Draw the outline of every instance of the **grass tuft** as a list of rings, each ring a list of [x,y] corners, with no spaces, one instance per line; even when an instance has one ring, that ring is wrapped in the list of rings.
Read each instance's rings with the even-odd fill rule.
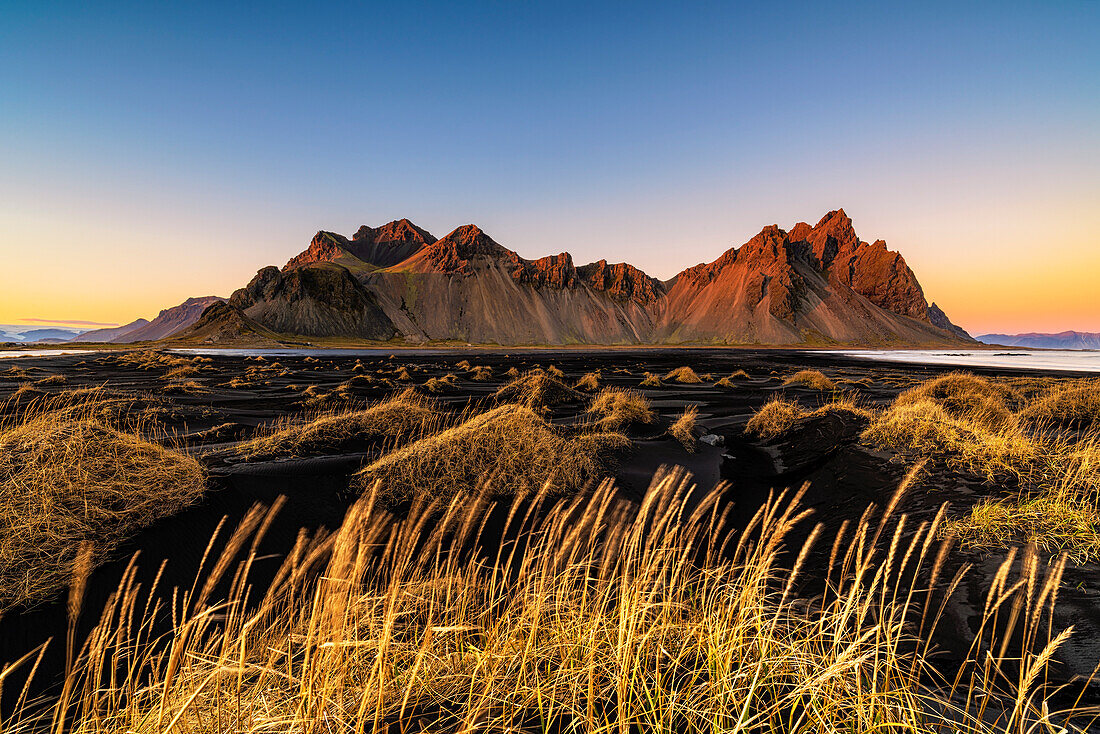
[[[66,584],[80,545],[87,544],[98,563],[138,530],[193,503],[204,491],[204,472],[195,460],[142,438],[140,425],[125,430],[101,423],[101,406],[94,398],[56,411],[36,412],[0,426],[0,609],[42,601]]]
[[[534,369],[498,389],[494,396],[500,402],[518,403],[534,410],[540,410],[564,403],[581,402],[585,399],[583,394],[563,383],[560,378],[549,371]]]
[[[695,405],[686,406],[680,415],[669,428],[669,434],[683,445],[686,450],[693,453],[696,449],[697,445],[695,433],[695,427],[698,411],[698,407]]]
[[[816,370],[802,370],[787,377],[783,381],[783,386],[791,386],[804,387],[810,389],[822,391],[829,391],[837,389],[836,383],[821,372]]]
[[[683,366],[678,368],[674,369],[664,376],[663,380],[684,384],[698,384],[703,382],[702,378],[689,366]]]
[[[340,452],[373,444],[393,445],[411,440],[440,425],[446,415],[429,399],[418,395],[410,388],[398,394],[365,408],[340,410],[307,417],[279,421],[268,427],[259,435],[236,446],[237,453],[251,460],[289,456],[309,456]]]
[[[453,427],[422,439],[382,457],[358,472],[354,484],[365,492],[379,482],[381,498],[389,504],[430,500],[448,501],[459,494],[470,493],[485,483],[497,493],[508,494],[550,488],[557,492],[577,489],[599,478],[605,469],[604,458],[609,451],[626,448],[630,441],[620,434],[608,432],[570,438],[526,406],[511,404],[500,406]]]
[[[603,430],[616,430],[634,424],[651,424],[657,419],[648,399],[636,391],[616,388],[605,388],[593,400],[587,411],[591,415],[599,416],[596,424]]]

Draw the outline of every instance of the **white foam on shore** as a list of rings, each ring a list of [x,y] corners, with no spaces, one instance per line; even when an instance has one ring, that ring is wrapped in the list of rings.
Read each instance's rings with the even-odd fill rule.
[[[47,357],[60,356],[74,354],[88,354],[95,353],[95,350],[77,349],[28,349],[26,350],[0,350],[0,359],[28,357]]]
[[[1063,371],[1100,372],[1100,350],[949,350],[819,350],[823,353],[835,354],[872,360],[907,363],[968,367],[1010,368],[1043,371]]]

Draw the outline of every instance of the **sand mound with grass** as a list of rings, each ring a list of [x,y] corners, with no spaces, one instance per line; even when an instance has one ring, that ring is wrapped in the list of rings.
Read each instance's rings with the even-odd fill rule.
[[[806,411],[799,403],[779,398],[773,398],[758,410],[746,424],[745,433],[767,439],[775,437],[787,432],[800,420],[810,417],[822,416],[831,413],[838,413],[868,419],[872,418],[872,412],[847,399],[842,399],[827,403],[812,411]]]
[[[686,407],[678,418],[669,428],[669,434],[683,445],[686,450],[693,453],[696,449],[696,444],[695,427],[698,411],[698,407],[694,405]]]
[[[938,404],[949,416],[992,429],[1014,426],[1017,422],[1011,408],[1016,398],[1015,393],[1008,386],[973,374],[955,372],[921,383],[901,393],[894,402],[898,406],[928,401]]]
[[[664,380],[684,384],[698,384],[703,382],[702,378],[689,366],[682,366],[671,371],[665,375]]]
[[[532,409],[541,409],[565,403],[585,401],[585,395],[568,386],[558,377],[547,371],[536,369],[524,374],[496,391],[495,398],[502,402],[517,403]]]
[[[618,433],[594,433],[571,437],[549,424],[532,409],[510,403],[476,416],[459,425],[422,439],[389,454],[361,470],[354,483],[361,491],[369,491],[378,481],[382,500],[392,505],[421,500],[448,500],[461,493],[473,493],[484,485],[497,495],[504,495],[542,489],[545,485],[558,492],[574,490],[602,477],[608,453],[629,446],[629,439]]]
[[[804,417],[808,413],[797,403],[778,398],[774,398],[761,407],[750,419],[745,427],[745,433],[757,435],[762,438],[769,438],[782,434],[791,428],[795,422]]]
[[[574,385],[576,389],[588,392],[594,392],[599,389],[601,374],[597,371],[584,374]]]
[[[823,391],[827,391],[836,389],[836,383],[818,370],[802,370],[791,375],[783,380],[783,385],[788,386],[794,386]]]
[[[875,418],[863,434],[863,438],[873,444],[899,453],[935,459],[956,467],[966,469],[991,481],[1008,478],[1020,479],[1030,473],[1041,453],[1041,448],[1034,440],[1013,426],[992,429],[978,421],[955,417],[939,403],[925,399],[896,404]]]
[[[593,400],[587,411],[591,415],[598,416],[597,425],[604,430],[615,430],[633,424],[651,424],[657,419],[648,399],[636,391],[616,388],[605,388]]]
[[[93,563],[109,555],[121,542],[154,521],[173,514],[201,497],[205,475],[196,460],[145,440],[138,435],[113,429],[92,420],[90,408],[81,418],[75,411],[42,414],[0,430],[0,609],[46,599],[69,581],[81,543],[90,543]]]
[[[1032,425],[1051,424],[1077,425],[1082,427],[1095,426],[1100,420],[1100,380],[1090,379],[1075,381],[1055,388],[1037,397],[1028,404],[1020,414],[1023,419]]]
[[[341,452],[380,443],[395,445],[409,441],[442,424],[445,415],[435,403],[409,389],[391,398],[362,409],[347,409],[313,416],[306,419],[277,422],[262,435],[239,445],[236,450],[240,455],[253,459],[293,456],[310,456]]]

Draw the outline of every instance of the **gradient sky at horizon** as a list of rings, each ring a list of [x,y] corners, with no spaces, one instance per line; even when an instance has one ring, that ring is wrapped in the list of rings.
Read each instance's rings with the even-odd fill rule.
[[[526,258],[569,250],[577,261],[626,260],[663,279],[742,243],[767,224],[817,220],[827,211],[843,206],[866,241],[882,238],[906,257],[929,297],[971,333],[1100,329],[1100,3],[1094,1],[973,3],[446,3],[356,4],[131,3],[15,2],[0,8],[0,324],[29,318],[123,323],[198,295],[228,295],[266,264],[284,264],[321,228],[345,233],[405,216],[438,235],[471,221]]]

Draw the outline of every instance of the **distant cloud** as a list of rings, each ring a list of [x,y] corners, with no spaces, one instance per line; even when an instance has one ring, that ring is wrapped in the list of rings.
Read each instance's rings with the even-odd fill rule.
[[[21,321],[37,324],[62,325],[92,326],[103,327],[111,327],[118,326],[118,323],[110,323],[81,320],[47,319],[36,318],[22,318]]]

